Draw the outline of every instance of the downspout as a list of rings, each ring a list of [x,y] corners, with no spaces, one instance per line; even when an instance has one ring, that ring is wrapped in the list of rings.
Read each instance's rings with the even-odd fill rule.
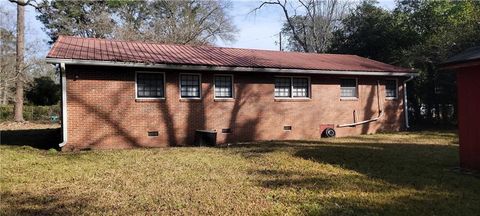
[[[371,122],[376,121],[383,117],[384,113],[383,108],[380,103],[380,92],[379,88],[380,84],[379,85],[379,80],[377,80],[377,98],[379,113],[378,117],[372,119],[366,120],[360,122],[356,122],[347,124],[344,124],[338,125],[339,128],[344,127],[350,127],[358,125],[365,124]]]
[[[68,135],[67,132],[68,119],[67,108],[67,84],[65,67],[65,63],[60,63],[61,86],[62,90],[62,98],[61,103],[62,109],[61,107],[62,123],[62,141],[59,145],[59,147],[63,147],[67,142]]]
[[[407,82],[411,81],[413,78],[414,80],[414,76],[410,76],[410,78],[409,78],[403,82],[404,96],[404,107],[405,119],[405,123],[406,129],[409,129],[410,127],[409,123],[408,106],[407,88]]]

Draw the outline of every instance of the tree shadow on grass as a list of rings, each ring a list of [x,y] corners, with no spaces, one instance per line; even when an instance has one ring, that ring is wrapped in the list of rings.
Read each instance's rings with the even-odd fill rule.
[[[61,128],[56,128],[54,129],[38,129],[20,130],[16,130],[0,131],[0,145],[26,146],[30,146],[39,149],[44,149],[44,150],[53,148],[59,150],[60,150],[59,144],[61,141]]]
[[[355,183],[357,188],[385,188],[378,194],[394,194],[389,202],[378,205],[352,205],[355,201],[349,198],[335,199],[342,206],[349,206],[350,213],[334,207],[328,211],[335,214],[410,214],[408,209],[425,214],[438,215],[450,215],[459,210],[470,212],[478,212],[480,208],[471,206],[479,202],[480,180],[470,176],[466,177],[449,171],[458,164],[458,146],[413,144],[353,144],[348,145],[326,144],[299,150],[295,152],[293,156],[323,164],[328,164],[357,172],[367,177]],[[371,179],[382,182],[382,185],[368,185]],[[400,190],[409,190],[407,194],[401,195]],[[341,178],[336,180],[342,182]]]
[[[63,193],[67,190],[57,190],[39,194],[35,194],[28,192],[15,192],[3,191],[0,193],[1,201],[0,208],[1,206],[0,215],[74,215],[83,214],[86,212],[97,212],[105,211],[90,204],[95,202],[93,197],[84,195],[75,194],[75,196],[68,196]]]
[[[279,165],[271,164],[274,158],[269,158],[266,166],[259,166],[250,171],[258,185],[267,189],[278,197],[276,201],[286,206],[296,206],[306,215],[409,215],[414,214],[439,215],[472,214],[480,212],[480,179],[473,176],[467,176],[452,172],[452,168],[458,166],[458,145],[437,145],[406,143],[402,144],[382,143],[334,143],[329,140],[325,141],[292,141],[268,142],[233,146],[233,152],[246,158],[257,157],[268,157],[269,153],[283,152],[300,159],[313,162],[319,166],[314,169],[284,166],[282,161]]]
[[[355,171],[362,174],[398,185],[410,186],[419,189],[429,186],[445,184],[441,178],[448,174],[446,171],[458,165],[458,157],[456,153],[458,150],[458,146],[444,145],[404,144],[384,144],[380,143],[368,144],[325,144],[315,147],[311,147],[294,152],[294,156],[320,163],[328,164]]]
[[[256,141],[258,142],[254,142],[250,143],[251,142],[236,143],[232,145],[229,145],[217,146],[217,148],[227,148],[234,154],[238,154],[242,156],[242,157],[249,158],[261,157],[265,156],[265,154],[269,153],[286,148],[289,145],[283,143],[267,141]]]

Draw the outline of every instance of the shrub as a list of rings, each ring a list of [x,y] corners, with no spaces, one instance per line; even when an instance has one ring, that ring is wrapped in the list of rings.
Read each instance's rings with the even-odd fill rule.
[[[0,106],[0,121],[5,121],[12,120],[13,118],[13,106],[9,105],[5,105],[7,106]]]
[[[48,106],[34,106],[28,105],[24,106],[24,112],[23,110],[24,119],[27,121],[45,122],[49,122],[50,121],[50,117],[54,115],[60,116],[60,106],[61,105],[57,104],[56,105]],[[4,106],[0,106],[0,120],[3,121],[11,121],[14,119],[13,106],[14,105],[8,105]]]
[[[32,88],[26,91],[26,99],[35,105],[43,105],[41,106],[49,105],[53,105],[59,102],[61,95],[60,85],[55,83],[50,77],[45,76],[43,77],[39,77],[34,79]]]

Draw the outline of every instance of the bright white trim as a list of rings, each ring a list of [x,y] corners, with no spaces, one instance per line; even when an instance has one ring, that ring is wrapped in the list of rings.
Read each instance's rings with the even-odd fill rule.
[[[227,99],[225,100],[231,99],[235,99],[235,90],[234,79],[234,75],[232,74],[214,74],[213,79],[213,87],[214,99],[222,100],[223,99]],[[216,96],[215,83],[215,77],[217,77],[218,76],[230,76],[231,78],[231,84],[232,90],[231,88],[232,94],[232,96],[230,97],[218,97]]]
[[[67,87],[66,70],[65,63],[60,63],[61,84],[62,92],[62,99],[61,103],[62,109],[62,135],[63,139],[61,143],[60,142],[59,147],[62,147],[67,143],[68,139],[68,129],[67,131],[68,123],[67,100]]]
[[[166,77],[164,72],[146,71],[135,71],[135,99],[142,100],[164,100],[166,96]],[[138,73],[159,73],[163,74],[163,90],[164,96],[162,97],[138,97],[137,86],[137,77]]]
[[[312,98],[311,81],[310,77],[308,76],[287,76],[281,75],[279,76],[274,76],[274,79],[278,77],[281,78],[290,78],[290,96],[288,97],[279,97],[275,96],[275,79],[274,82],[274,99],[277,100],[303,100],[310,99]],[[293,94],[293,78],[306,78],[308,83],[308,97],[294,97]]]
[[[396,92],[395,97],[388,97],[386,96],[387,90],[387,86],[385,83],[385,99],[388,100],[394,100],[398,99],[399,92],[398,79],[396,78],[391,78],[389,79],[384,79],[387,80],[394,80],[395,82],[396,90],[395,88]]]
[[[359,98],[359,90],[358,79],[356,76],[355,78],[349,77],[342,77],[338,80],[340,80],[340,86],[339,84],[340,90],[340,100],[351,101],[360,99]],[[341,94],[341,80],[343,79],[355,79],[356,85],[356,96],[354,97],[349,96],[345,97],[342,97]]]
[[[255,72],[278,73],[312,74],[346,75],[358,75],[381,76],[418,76],[418,73],[404,72],[393,72],[385,71],[381,72],[361,71],[350,71],[328,70],[316,70],[294,69],[272,68],[237,67],[215,66],[191,65],[162,64],[154,64],[140,63],[124,62],[104,61],[84,60],[64,59],[50,58],[46,58],[46,63],[62,63],[76,65],[108,66],[138,67],[145,68],[173,69],[176,70],[199,71],[215,71],[238,72]]]
[[[178,84],[179,98],[182,100],[198,100],[202,98],[202,77],[200,73],[179,73],[178,80]],[[198,75],[199,77],[199,97],[182,97],[181,88],[181,75]]]

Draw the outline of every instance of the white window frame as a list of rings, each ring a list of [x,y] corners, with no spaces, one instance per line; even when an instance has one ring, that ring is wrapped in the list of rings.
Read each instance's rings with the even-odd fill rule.
[[[358,100],[359,98],[359,90],[358,79],[356,76],[355,78],[349,77],[342,77],[338,80],[340,81],[339,85],[340,95],[340,99],[343,100]],[[343,80],[344,79],[355,79],[355,81],[356,87],[355,85],[356,91],[356,96],[354,97],[345,97],[341,96],[341,80]]]
[[[213,81],[214,89],[213,87],[214,99],[220,99],[218,100],[225,99],[234,99],[235,97],[235,88],[234,75],[232,74],[214,74]],[[215,81],[217,76],[230,76],[231,78],[231,84],[232,90],[231,88],[232,94],[232,96],[230,97],[217,97],[216,94]]]
[[[274,76],[274,92],[273,90],[274,99],[278,99],[283,100],[281,99],[294,100],[311,99],[312,96],[311,91],[312,93],[311,86],[311,78],[308,76]],[[288,97],[279,97],[275,96],[275,79],[277,78],[289,78],[290,80],[290,96]],[[308,96],[306,97],[294,97],[293,94],[293,79],[295,78],[306,78],[308,83]]]
[[[178,84],[179,98],[183,100],[197,100],[202,98],[202,77],[200,73],[179,73],[178,80]],[[198,75],[199,77],[199,96],[197,97],[182,97],[181,86],[181,76],[183,75]]]
[[[165,99],[166,95],[166,77],[164,72],[150,71],[135,71],[135,99],[142,100],[161,100]],[[138,86],[137,77],[139,73],[157,73],[155,74],[161,73],[163,76],[163,90],[164,96],[162,97],[138,97]]]
[[[396,90],[395,88],[396,92],[395,97],[387,97],[386,92],[387,90],[387,86],[385,82],[385,99],[389,100],[393,100],[398,99],[399,89],[398,83],[398,79],[396,78],[392,78],[390,79],[384,79],[387,80],[394,80],[395,82]]]

